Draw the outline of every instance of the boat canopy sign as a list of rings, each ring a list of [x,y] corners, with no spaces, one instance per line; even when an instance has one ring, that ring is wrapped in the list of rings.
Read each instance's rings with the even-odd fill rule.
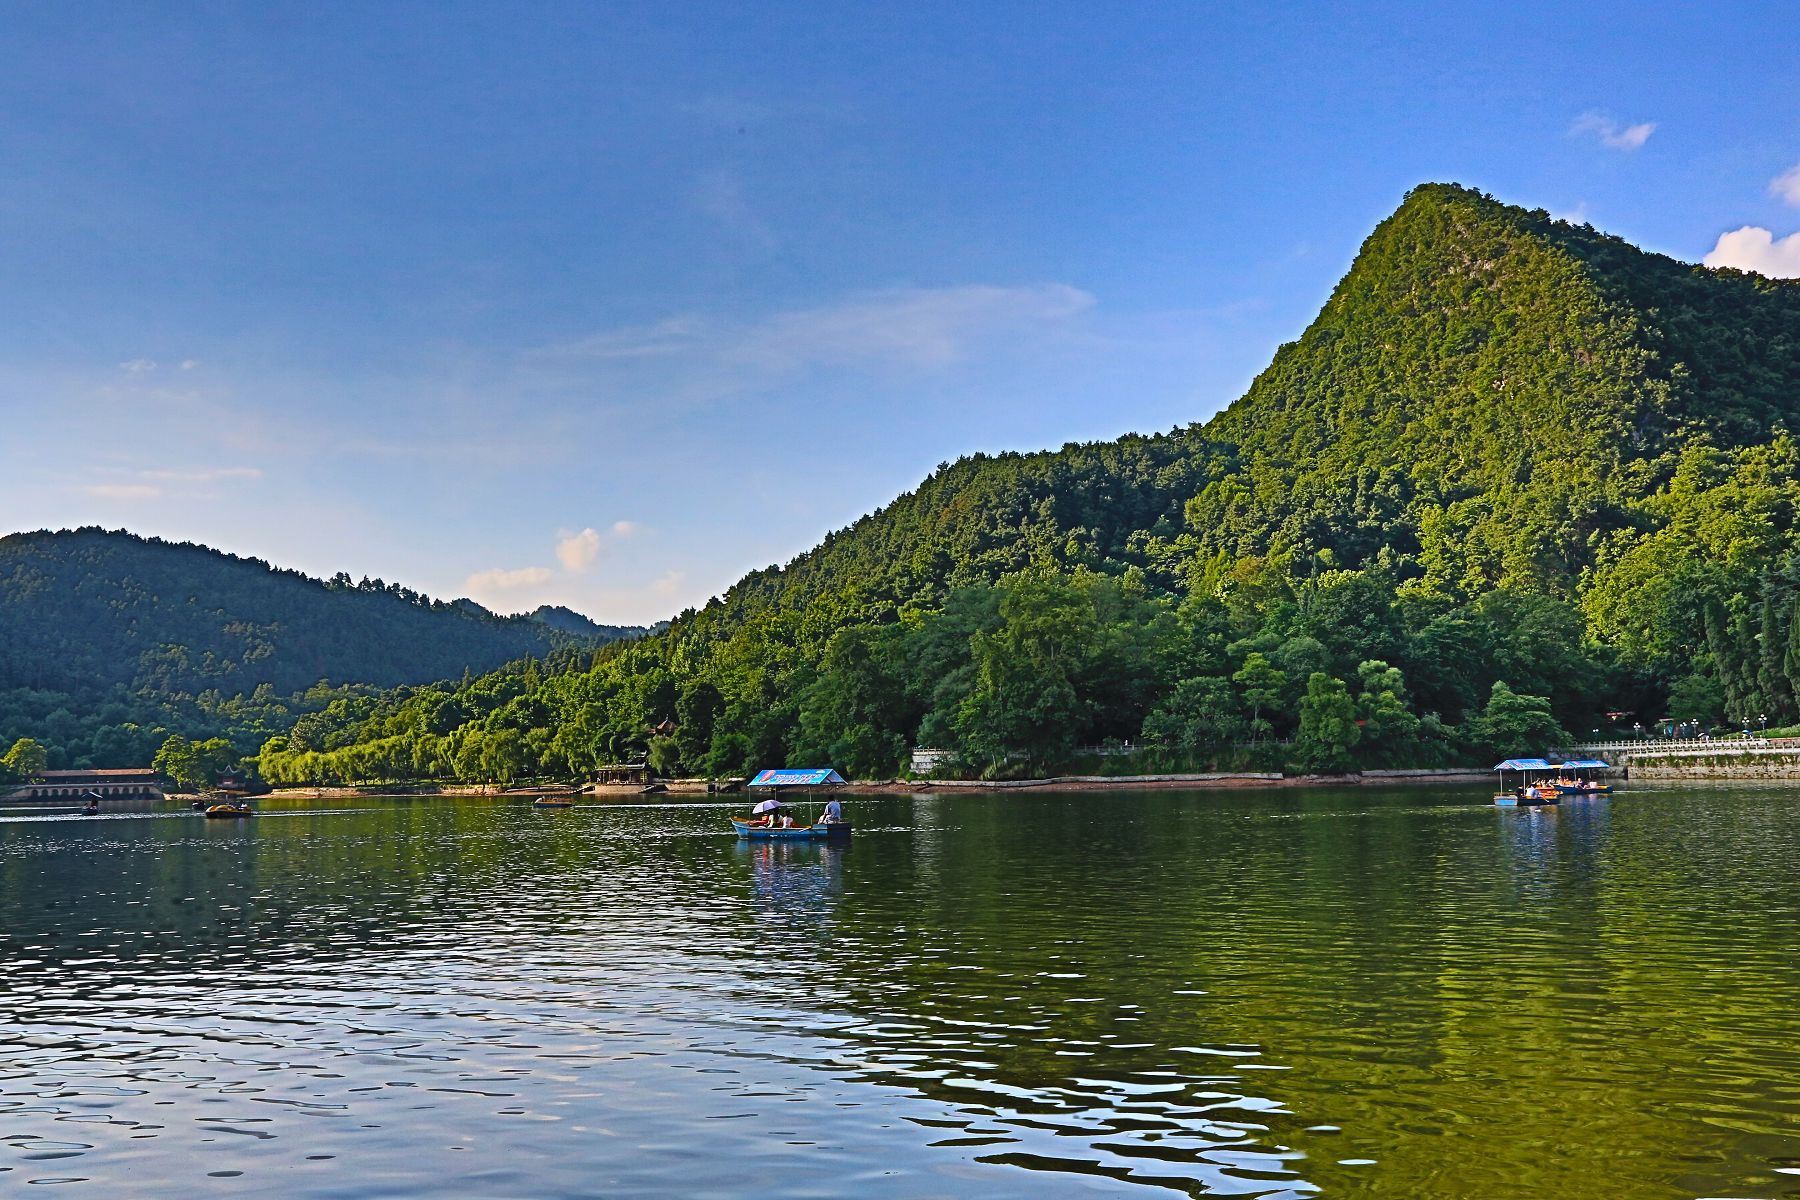
[[[1559,765],[1565,768],[1574,769],[1602,769],[1609,768],[1610,764],[1602,760],[1569,760]]]
[[[791,787],[837,785],[845,784],[846,780],[833,768],[814,769],[790,769],[764,769],[749,782],[748,787]]]
[[[1545,759],[1539,758],[1531,759],[1508,759],[1496,765],[1494,769],[1499,771],[1510,770],[1550,770],[1550,765]]]

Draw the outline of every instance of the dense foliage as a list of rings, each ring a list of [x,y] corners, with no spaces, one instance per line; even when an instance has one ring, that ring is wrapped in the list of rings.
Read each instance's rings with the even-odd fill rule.
[[[1455,186],[1422,186],[1372,235],[1318,317],[1230,408],[1206,425],[1029,455],[970,456],[783,567],[757,572],[653,638],[605,647],[589,661],[525,661],[463,682],[334,699],[269,741],[260,760],[271,781],[578,775],[598,763],[642,752],[662,771],[728,775],[783,761],[830,762],[861,776],[892,774],[921,742],[957,752],[963,770],[1015,775],[1064,764],[1318,768],[1487,761],[1620,721],[1784,721],[1800,715],[1800,564],[1794,534],[1800,503],[1800,452],[1786,430],[1800,412],[1800,285],[1690,266]],[[1098,754],[1132,744],[1130,759]]]
[[[225,736],[245,754],[307,712],[350,694],[491,669],[524,656],[568,652],[638,631],[579,625],[575,614],[550,613],[554,620],[498,617],[467,601],[439,602],[381,580],[317,579],[205,548],[88,528],[0,537],[0,737],[33,736],[48,748],[52,766],[144,765],[172,731],[201,739]],[[350,680],[354,686],[333,687],[322,680]]]
[[[289,778],[429,775],[473,779],[582,769],[638,749],[664,769],[729,774],[779,760],[827,760],[862,774],[891,774],[919,741],[959,751],[965,771],[1016,772],[1079,759],[1081,748],[1134,743],[1136,764],[1316,767],[1478,761],[1489,753],[1543,749],[1563,732],[1670,717],[1702,724],[1794,717],[1800,684],[1800,560],[1795,559],[1796,449],[1784,428],[1800,406],[1800,286],[1689,266],[1456,186],[1426,186],[1375,231],[1317,319],[1231,407],[1208,425],[1037,454],[969,457],[784,567],[757,572],[658,638],[608,653],[578,674],[513,669],[469,684],[390,697],[359,723],[333,729],[338,747],[275,741],[264,763]]]

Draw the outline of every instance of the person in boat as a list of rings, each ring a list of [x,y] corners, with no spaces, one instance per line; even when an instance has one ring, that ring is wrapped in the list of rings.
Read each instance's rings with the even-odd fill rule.
[[[821,819],[821,823],[828,824],[842,823],[843,819],[841,804],[838,798],[832,797],[826,802]]]

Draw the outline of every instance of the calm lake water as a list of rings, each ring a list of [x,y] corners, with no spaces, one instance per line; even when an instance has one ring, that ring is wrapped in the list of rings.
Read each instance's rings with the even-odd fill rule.
[[[858,831],[848,847],[738,844],[717,805],[597,806],[554,812],[483,798],[268,803],[252,822],[209,822],[162,807],[101,817],[0,812],[0,1191],[233,1197],[968,1196],[1776,1197],[1800,1195],[1800,794],[1783,788],[1640,789],[1551,811],[1493,809],[1482,792],[1379,791],[878,797],[852,801]]]

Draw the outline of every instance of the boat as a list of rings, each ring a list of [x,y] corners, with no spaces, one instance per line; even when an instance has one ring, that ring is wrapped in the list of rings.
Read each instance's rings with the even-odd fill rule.
[[[249,804],[240,801],[223,803],[211,805],[205,808],[203,814],[207,819],[223,819],[240,818],[253,816],[255,811]]]
[[[1562,796],[1585,796],[1608,795],[1613,791],[1610,784],[1587,778],[1585,771],[1610,769],[1610,765],[1603,760],[1571,760],[1560,764],[1555,768],[1564,773],[1551,782]],[[1572,777],[1569,772],[1575,773]]]
[[[750,818],[731,817],[731,822],[740,839],[782,841],[819,841],[848,838],[854,827],[850,821],[827,822],[817,822],[807,825],[784,826],[777,824],[760,824]]]
[[[853,830],[852,822],[840,818],[836,820],[820,819],[801,824],[781,815],[783,790],[813,794],[834,791],[847,782],[834,768],[764,769],[748,782],[747,788],[770,791],[770,795],[755,806],[750,817],[731,817],[731,823],[739,838],[747,840],[817,841],[848,838]]]
[[[573,796],[549,795],[536,797],[532,803],[532,807],[545,809],[558,808],[569,808],[574,806],[574,800]]]
[[[1493,795],[1493,803],[1498,806],[1531,806],[1554,805],[1560,803],[1560,794],[1554,785],[1532,782],[1531,773],[1537,771],[1547,772],[1555,768],[1545,759],[1508,759],[1495,766],[1494,770],[1502,772],[1502,790]],[[1506,772],[1515,771],[1521,772],[1521,784],[1509,790],[1505,789]]]

